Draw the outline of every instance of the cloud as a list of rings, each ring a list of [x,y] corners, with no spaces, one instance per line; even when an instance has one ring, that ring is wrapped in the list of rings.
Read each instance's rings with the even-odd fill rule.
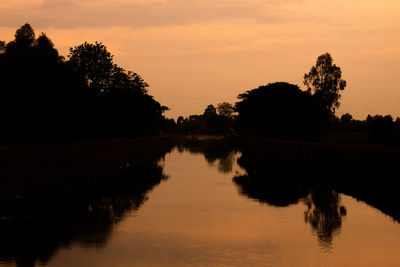
[[[28,0],[23,1],[16,5],[8,1],[0,7],[4,15],[0,17],[0,26],[16,27],[27,21],[39,27],[73,28],[84,27],[100,27],[123,26],[139,28],[153,26],[185,25],[210,21],[249,19],[266,23],[276,23],[294,19],[293,12],[288,11],[287,6],[304,4],[304,0],[247,0],[224,0],[220,1],[202,0],[191,1],[183,0],[105,0],[101,1],[87,0],[46,0],[42,1]]]

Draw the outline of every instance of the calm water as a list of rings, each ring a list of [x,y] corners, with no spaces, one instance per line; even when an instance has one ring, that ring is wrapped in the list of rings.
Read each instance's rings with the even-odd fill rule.
[[[69,238],[68,242],[59,242],[52,240],[51,244],[39,243],[32,253],[41,254],[40,249],[51,250],[46,257],[36,261],[37,265],[58,266],[235,266],[400,266],[400,224],[376,209],[345,195],[337,194],[332,191],[323,192],[325,202],[318,200],[318,193],[308,195],[289,205],[274,205],[247,196],[246,191],[233,181],[233,177],[247,173],[235,162],[240,153],[230,153],[222,158],[205,157],[202,153],[191,153],[174,149],[162,162],[165,179],[145,194],[138,204],[131,199],[127,208],[113,217],[109,227],[98,227],[94,219],[89,229],[102,228],[96,232],[92,230],[89,237]],[[0,264],[4,266],[16,266],[15,259],[11,257]],[[19,259],[18,266],[35,266],[32,262]],[[17,242],[33,242],[21,240]]]

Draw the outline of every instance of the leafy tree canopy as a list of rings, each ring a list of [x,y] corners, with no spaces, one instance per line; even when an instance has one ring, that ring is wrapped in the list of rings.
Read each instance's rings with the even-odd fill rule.
[[[35,34],[33,28],[29,25],[31,24],[26,23],[17,30],[15,34],[15,43],[17,43],[19,45],[29,46],[33,46],[35,43]]]
[[[113,56],[107,50],[106,46],[101,43],[95,42],[95,44],[91,44],[86,42],[85,43],[70,49],[70,52],[68,56],[69,62],[78,73],[84,78],[89,88],[98,92],[101,92],[107,89],[111,85],[112,81],[112,76],[115,71],[118,71],[116,66],[113,62]]]
[[[203,116],[207,117],[212,116],[216,116],[217,114],[217,110],[214,105],[211,104],[207,106],[203,114]]]
[[[315,96],[331,114],[334,114],[336,109],[340,106],[339,100],[341,96],[340,91],[344,90],[346,86],[346,81],[342,79],[342,74],[341,70],[337,65],[333,64],[333,60],[329,52],[319,56],[317,59],[316,65],[311,68],[309,72],[304,75],[304,83],[308,88],[309,91],[314,93]]]
[[[28,23],[16,30],[15,39],[8,43],[0,41],[0,81],[1,85],[0,112],[5,130],[0,135],[0,139],[29,140],[46,139],[63,136],[89,137],[104,136],[132,136],[158,132],[166,119],[161,115],[168,108],[163,106],[147,93],[148,84],[137,73],[126,71],[118,66],[113,61],[113,57],[102,43],[97,42],[93,44],[85,43],[70,49],[70,53],[67,61],[61,57],[50,39],[42,32],[36,39],[34,30]]]
[[[306,135],[306,131],[310,131],[313,119],[314,107],[311,95],[305,92],[301,91],[297,85],[291,84],[284,82],[276,82],[248,91],[238,96],[240,101],[235,104],[235,108],[238,113],[238,121],[241,132],[256,133],[270,137],[289,138]]]
[[[233,105],[227,102],[221,102],[223,103],[219,103],[217,106],[218,115],[225,117],[232,118],[234,114],[234,109]]]

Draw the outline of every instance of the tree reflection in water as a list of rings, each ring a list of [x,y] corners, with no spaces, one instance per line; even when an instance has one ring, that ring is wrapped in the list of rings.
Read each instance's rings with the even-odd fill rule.
[[[241,150],[241,155],[237,160],[239,165],[246,170],[247,175],[237,175],[233,179],[238,188],[240,194],[263,203],[278,207],[285,207],[302,202],[306,205],[306,209],[304,213],[304,219],[306,223],[310,224],[324,250],[329,251],[332,245],[332,240],[334,235],[340,233],[343,218],[346,214],[346,209],[341,203],[339,194],[326,184],[327,180],[316,179],[308,175],[310,170],[304,162],[290,154],[285,155],[266,152],[261,154],[245,148]],[[229,173],[232,169],[238,151],[225,143],[209,140],[200,142],[189,142],[182,144],[178,149],[179,152],[188,151],[192,153],[202,153],[207,161],[211,164],[217,163],[218,170],[225,173]]]
[[[306,205],[307,209],[304,213],[305,222],[310,224],[317,236],[321,245],[325,250],[329,251],[332,244],[332,239],[335,233],[339,233],[342,225],[342,219],[346,214],[346,208],[340,202],[340,195],[333,190],[326,189],[313,189],[302,186],[298,184],[291,184],[289,180],[279,179],[274,180],[277,177],[259,177],[253,172],[252,176],[247,175],[234,177],[234,181],[238,187],[240,194],[263,203],[278,207],[285,207],[302,202]]]
[[[86,247],[102,247],[107,243],[116,224],[121,221],[128,212],[139,208],[148,199],[148,192],[165,178],[162,167],[154,160],[141,165],[127,163],[121,167],[114,164],[122,158],[126,161],[126,156],[101,158],[77,165],[75,169],[64,168],[70,154],[63,152],[67,158],[48,164],[54,153],[45,153],[50,158],[42,161],[44,171],[37,171],[35,179],[24,179],[29,182],[23,192],[32,194],[18,195],[13,191],[1,189],[0,200],[0,261],[15,263],[19,266],[34,266],[38,264],[47,264],[59,249],[76,244]],[[248,174],[235,176],[233,180],[242,195],[273,206],[285,207],[302,201],[306,206],[304,214],[305,223],[310,224],[322,247],[329,250],[335,235],[339,234],[347,209],[341,204],[339,192],[356,197],[375,206],[394,218],[400,218],[397,199],[398,183],[397,174],[394,170],[399,155],[388,152],[385,157],[374,151],[367,153],[357,150],[344,152],[341,149],[283,142],[250,143],[238,144],[238,138],[232,142],[220,140],[197,142],[191,141],[178,145],[178,152],[202,153],[210,164],[216,164],[220,172],[231,172],[238,151],[241,154],[237,162]],[[54,201],[46,196],[57,196],[48,188],[59,189],[60,175],[78,189],[84,180],[91,186],[92,178],[104,176],[109,177],[110,173],[113,177],[100,187],[91,188],[91,192],[71,197],[65,201]],[[15,170],[24,169],[20,160],[11,165],[10,160],[2,163],[0,174],[3,178],[19,176],[13,174]],[[152,159],[158,159],[170,150],[149,149],[146,144],[145,151],[158,151]],[[80,158],[89,159],[96,158],[96,150]],[[355,159],[357,161],[343,160],[344,157]],[[36,183],[43,179],[43,173],[45,178],[43,183]],[[10,215],[10,210],[19,212]],[[45,184],[49,184],[47,188],[41,189]],[[37,157],[36,152],[29,157]],[[25,172],[19,172],[20,176],[24,176]],[[60,191],[70,192],[68,188]],[[111,166],[103,168],[106,163]],[[9,195],[11,200],[5,201]],[[105,175],[103,169],[107,170]]]
[[[342,225],[342,219],[347,213],[346,208],[340,204],[340,196],[337,192],[327,189],[329,190],[316,190],[305,198],[303,200],[307,207],[307,209],[304,213],[305,222],[310,224],[313,230],[318,236],[321,246],[328,250],[331,248],[333,238],[334,234],[339,233]]]
[[[138,165],[124,164],[116,174],[104,184],[97,186],[90,192],[67,200],[57,201],[49,200],[47,207],[38,207],[34,212],[30,211],[27,216],[23,211],[0,219],[0,262],[14,263],[18,266],[26,266],[47,265],[52,258],[60,248],[69,247],[75,244],[85,247],[101,248],[105,246],[112,234],[115,225],[124,219],[128,212],[139,209],[148,198],[148,194],[154,187],[167,178],[163,172],[163,167],[157,160]]]
[[[201,141],[197,140],[193,140],[184,142],[177,145],[177,150],[181,153],[187,151],[193,154],[203,154],[207,162],[211,165],[216,163],[219,171],[223,173],[227,173],[231,172],[236,159],[237,150],[233,148],[233,146],[217,139],[206,139]]]

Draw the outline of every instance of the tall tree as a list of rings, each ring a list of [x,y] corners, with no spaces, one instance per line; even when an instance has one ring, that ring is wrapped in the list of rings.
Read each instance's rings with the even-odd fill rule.
[[[323,106],[329,113],[333,115],[335,111],[340,105],[339,101],[341,96],[340,93],[346,86],[346,81],[342,79],[342,74],[341,69],[337,65],[333,64],[333,60],[329,52],[319,56],[317,59],[316,65],[311,68],[309,72],[304,75],[304,83],[308,88],[308,90],[314,94],[314,97],[318,99]]]

